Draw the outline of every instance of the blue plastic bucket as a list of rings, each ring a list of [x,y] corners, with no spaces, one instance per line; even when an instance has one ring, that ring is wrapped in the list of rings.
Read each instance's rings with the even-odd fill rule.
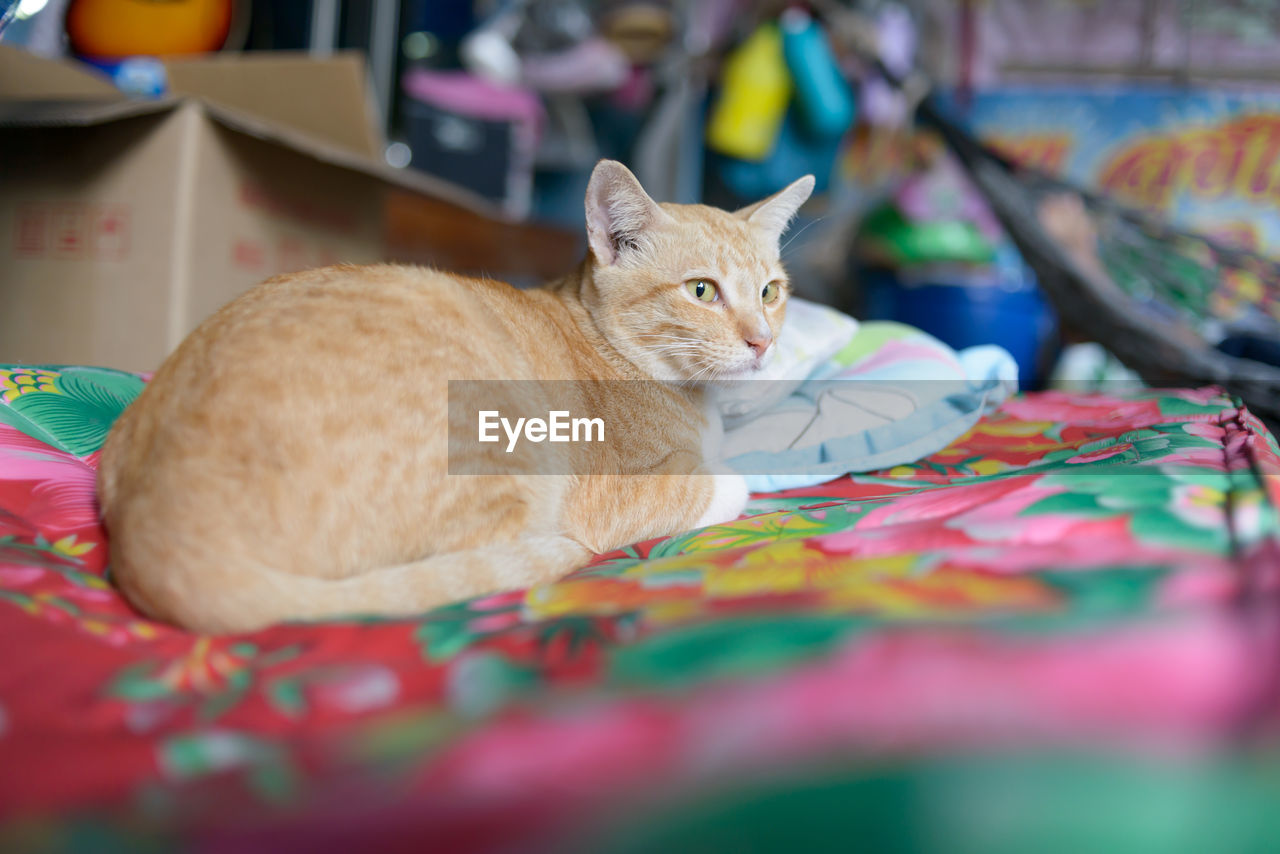
[[[862,290],[862,318],[874,320],[893,320],[916,327],[936,337],[957,350],[976,345],[996,344],[1007,350],[1019,365],[1019,384],[1024,388],[1035,388],[1043,381],[1056,332],[1056,319],[1050,307],[1033,280],[1012,283],[1008,280],[950,281],[923,279],[903,282],[896,273],[885,270],[863,270],[860,275]]]

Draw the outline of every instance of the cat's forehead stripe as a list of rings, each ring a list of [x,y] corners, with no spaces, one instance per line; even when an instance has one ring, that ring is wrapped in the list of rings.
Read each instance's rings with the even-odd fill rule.
[[[740,272],[749,276],[759,277],[767,274],[769,267],[758,253],[753,253],[738,247],[728,246],[721,246],[720,250],[721,264],[724,269],[731,272]]]
[[[722,215],[713,219],[682,223],[687,229],[696,233],[696,243],[710,251],[710,255],[704,259],[717,269],[719,275],[741,276],[747,279],[756,279],[769,276],[773,269],[773,259],[765,257],[760,253],[758,240],[744,222]]]

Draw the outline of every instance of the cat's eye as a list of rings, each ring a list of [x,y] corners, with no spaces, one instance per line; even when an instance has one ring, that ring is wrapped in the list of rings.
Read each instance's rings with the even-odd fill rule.
[[[764,288],[762,292],[762,303],[769,304],[776,302],[780,294],[781,290],[779,283],[775,282],[770,282]]]
[[[705,302],[713,302],[717,300],[718,296],[718,290],[716,285],[708,279],[695,279],[687,282],[685,286],[692,295],[699,300]]]

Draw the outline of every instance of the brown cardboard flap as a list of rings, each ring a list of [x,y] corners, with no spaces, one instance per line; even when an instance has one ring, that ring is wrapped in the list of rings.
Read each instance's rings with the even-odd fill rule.
[[[365,108],[363,62],[349,53],[321,62],[306,57],[271,54],[261,58],[231,57],[168,62],[176,87],[208,92],[199,98],[207,115],[222,126],[293,150],[310,158],[369,176],[397,188],[453,204],[490,219],[508,221],[512,219],[481,196],[421,172],[391,168],[381,160],[381,145]],[[0,45],[0,127],[85,127],[173,111],[185,98],[180,94],[158,99],[122,99],[115,87],[67,62],[54,61]],[[277,76],[283,82],[278,87],[266,82]],[[343,134],[338,126],[351,125]]]
[[[106,76],[85,66],[38,56],[12,46],[0,45],[0,99],[41,100],[63,99],[78,100],[88,99],[123,100],[124,96]]]
[[[482,196],[424,173],[408,169],[396,169],[378,160],[358,155],[317,137],[223,106],[205,102],[203,107],[216,122],[232,130],[286,147],[317,160],[369,176],[397,188],[448,202],[491,219],[509,221],[513,219]]]
[[[355,153],[372,158],[381,158],[384,143],[367,95],[368,86],[362,54],[346,51],[321,60],[304,53],[220,54],[196,57],[174,57],[165,59],[170,94],[178,96],[189,95],[308,134]]]
[[[223,106],[201,101],[202,109],[217,123],[227,128],[292,150],[310,158],[371,177],[401,190],[430,197],[459,206],[489,219],[511,221],[500,208],[478,195],[421,172],[395,169],[379,161],[359,155],[323,139]],[[152,100],[100,101],[0,101],[0,128],[85,127],[172,112],[184,99],[165,98]]]
[[[0,100],[0,127],[84,127],[104,124],[147,115],[166,113],[172,110],[178,103],[176,99],[136,100]]]

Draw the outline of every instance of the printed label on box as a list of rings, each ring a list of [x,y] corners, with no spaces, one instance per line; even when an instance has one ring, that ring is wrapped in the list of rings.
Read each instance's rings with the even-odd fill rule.
[[[25,204],[18,208],[14,229],[14,255],[21,258],[41,258],[47,255],[49,219],[47,207],[33,204]]]
[[[49,259],[69,261],[124,261],[130,252],[131,211],[129,206],[124,204],[94,205],[67,203],[26,203],[18,207],[13,234],[13,252],[15,257],[26,259]]]
[[[266,248],[260,241],[250,238],[238,238],[232,244],[232,261],[235,267],[252,272],[259,273],[264,270],[266,262]]]
[[[130,237],[130,212],[127,206],[121,205],[97,206],[93,211],[92,224],[92,256],[95,260],[112,261],[124,260],[129,255]]]
[[[82,260],[86,257],[88,242],[88,216],[84,205],[69,205],[56,205],[52,212],[52,254],[55,259],[64,260]]]

